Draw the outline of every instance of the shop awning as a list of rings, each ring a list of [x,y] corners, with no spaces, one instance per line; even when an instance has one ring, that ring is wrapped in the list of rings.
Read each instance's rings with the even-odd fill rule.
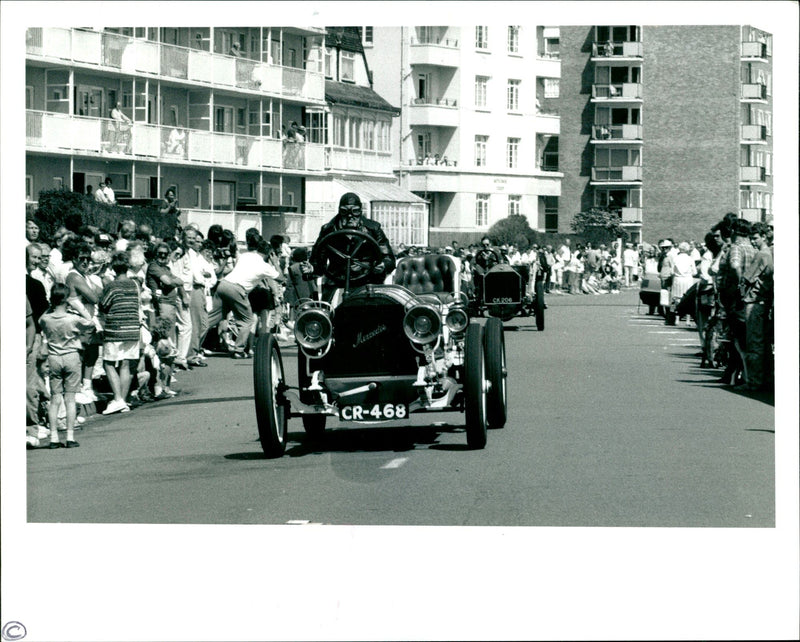
[[[428,202],[409,191],[404,189],[399,186],[392,183],[376,181],[346,180],[337,179],[333,182],[342,188],[342,193],[354,192],[361,198],[362,202],[385,202],[418,203],[424,204]]]

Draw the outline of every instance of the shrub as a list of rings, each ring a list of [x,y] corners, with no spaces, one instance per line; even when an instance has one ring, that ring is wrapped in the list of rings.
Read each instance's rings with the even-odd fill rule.
[[[40,227],[40,233],[43,240],[51,242],[57,229],[62,226],[72,229],[77,229],[76,224],[78,220],[84,225],[94,226],[102,230],[116,234],[122,220],[133,220],[138,225],[146,223],[150,225],[155,236],[162,238],[170,238],[174,236],[177,221],[175,217],[162,215],[156,207],[109,205],[95,201],[93,197],[62,189],[56,189],[39,192],[38,207],[34,214],[34,218]]]
[[[589,210],[577,213],[572,222],[572,229],[586,240],[594,244],[605,243],[613,243],[618,238],[622,238],[623,242],[630,237],[621,224],[621,218],[618,213],[599,208],[590,208]]]

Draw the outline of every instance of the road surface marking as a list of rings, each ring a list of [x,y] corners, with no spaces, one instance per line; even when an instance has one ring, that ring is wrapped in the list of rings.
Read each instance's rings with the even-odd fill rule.
[[[323,525],[323,523],[313,522],[312,522],[308,520],[290,520],[285,523],[288,525]]]
[[[406,456],[401,458],[397,458],[390,461],[386,464],[381,467],[381,469],[389,469],[398,468],[404,464],[408,459]]]
[[[652,331],[649,333],[660,334],[680,334],[683,332],[678,330],[677,330],[675,331]]]

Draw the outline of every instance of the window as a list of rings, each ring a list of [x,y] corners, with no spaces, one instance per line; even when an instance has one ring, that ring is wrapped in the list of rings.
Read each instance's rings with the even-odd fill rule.
[[[418,159],[421,160],[432,154],[431,153],[431,136],[430,132],[422,134],[418,134],[417,139],[417,151]]]
[[[333,48],[325,48],[324,59],[324,73],[326,78],[333,78],[332,62],[333,60]]]
[[[345,118],[340,115],[333,115],[333,145],[335,146],[344,147],[346,143],[346,127]]]
[[[213,210],[234,211],[234,205],[235,183],[226,181],[219,181],[215,180],[213,184]]]
[[[428,104],[432,101],[429,100],[430,74],[421,73],[417,75],[417,103]]]
[[[25,101],[26,109],[34,109],[34,86],[26,86],[25,91]]]
[[[484,50],[488,49],[488,26],[477,26],[475,34],[475,45],[476,49],[480,49]]]
[[[518,53],[519,47],[519,34],[520,26],[508,26],[508,52],[514,54]]]
[[[363,45],[371,46],[374,44],[373,37],[373,29],[372,25],[367,27],[359,27],[358,29],[361,40]]]
[[[507,168],[516,168],[518,163],[518,157],[520,138],[507,138]]]
[[[541,169],[544,171],[558,171],[559,167],[558,156],[558,136],[554,136],[549,139],[544,147],[542,154]]]
[[[375,124],[374,121],[364,121],[364,149],[369,150],[375,150],[375,145],[374,128]]]
[[[545,228],[545,232],[558,232],[558,196],[544,196],[544,206]]]
[[[347,81],[354,82],[355,78],[354,70],[355,62],[355,53],[343,51],[341,54],[341,70],[340,79],[343,81]]]
[[[558,59],[560,56],[560,38],[555,37],[553,38],[543,38],[543,48],[542,57],[547,58]]]
[[[351,117],[350,120],[350,130],[349,147],[353,149],[361,149],[361,118]]]
[[[307,130],[307,141],[312,143],[327,144],[328,140],[325,113],[313,111],[306,112],[304,124]]]
[[[488,139],[488,136],[480,135],[475,135],[475,167],[486,166],[486,155]]]
[[[202,196],[202,188],[198,185],[193,186],[194,194],[194,207],[201,208]]]
[[[25,187],[26,201],[33,201],[33,179],[31,175],[26,175],[25,180]]]
[[[482,76],[475,76],[475,108],[486,108],[488,77]]]
[[[214,132],[232,133],[233,129],[233,108],[225,106],[217,106],[215,109]]]
[[[378,151],[389,152],[391,151],[391,144],[390,140],[391,124],[383,120],[379,125],[378,142]]]
[[[484,227],[488,225],[489,205],[489,194],[476,194],[476,207],[475,214],[476,212],[475,225],[478,227]]]
[[[508,216],[513,216],[520,215],[521,211],[521,195],[508,195]]]
[[[518,111],[519,107],[519,96],[520,80],[509,79],[507,87],[507,107],[508,111]]]
[[[560,88],[559,79],[553,78],[544,78],[544,98],[559,98]]]

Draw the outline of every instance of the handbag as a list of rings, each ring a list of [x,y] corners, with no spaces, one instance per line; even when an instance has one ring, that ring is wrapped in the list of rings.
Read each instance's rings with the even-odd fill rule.
[[[669,290],[661,289],[660,294],[659,305],[664,306],[670,306],[670,294]]]

